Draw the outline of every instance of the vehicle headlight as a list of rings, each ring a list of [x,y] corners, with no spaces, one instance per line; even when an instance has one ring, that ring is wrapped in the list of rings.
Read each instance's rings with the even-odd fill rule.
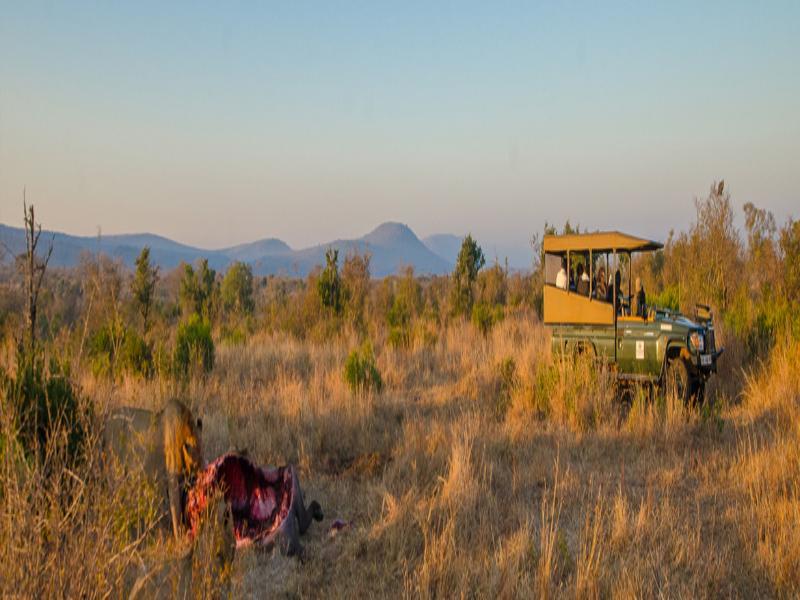
[[[689,338],[689,343],[692,349],[696,352],[704,352],[704,339],[703,335],[699,332],[694,332],[690,333]]]

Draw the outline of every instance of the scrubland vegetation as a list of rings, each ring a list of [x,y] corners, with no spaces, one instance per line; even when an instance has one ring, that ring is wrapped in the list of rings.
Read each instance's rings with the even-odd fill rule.
[[[217,274],[205,263],[160,273],[143,254],[133,274],[101,256],[87,256],[77,270],[44,272],[36,317],[30,319],[29,291],[41,269],[7,261],[0,290],[0,324],[3,328],[0,454],[0,594],[35,597],[124,595],[141,564],[168,560],[180,550],[155,520],[155,489],[146,481],[122,476],[100,457],[99,431],[109,408],[123,404],[155,409],[176,394],[203,417],[205,459],[237,448],[261,464],[296,464],[308,498],[320,500],[327,518],[304,537],[305,561],[251,549],[238,551],[229,576],[233,596],[622,597],[797,596],[800,584],[800,221],[777,225],[769,213],[745,204],[745,231],[735,229],[733,206],[721,183],[713,186],[687,231],[671,233],[663,251],[633,263],[652,299],[690,311],[695,301],[708,301],[714,309],[718,344],[727,348],[703,405],[687,405],[640,389],[630,404],[621,401],[612,373],[582,358],[565,362],[551,357],[548,330],[540,323],[541,275],[535,260],[530,274],[509,273],[500,265],[485,266],[481,249],[468,238],[452,278],[417,278],[411,270],[379,281],[369,278],[369,256],[327,256],[327,263],[305,280],[254,278],[244,263]],[[219,591],[201,552],[193,557],[192,571],[205,575],[206,593]],[[336,517],[353,525],[335,536],[327,528]]]

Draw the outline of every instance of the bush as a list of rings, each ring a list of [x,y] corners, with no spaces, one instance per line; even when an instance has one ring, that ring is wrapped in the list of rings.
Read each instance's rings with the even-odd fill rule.
[[[504,314],[503,307],[499,305],[492,307],[485,303],[478,303],[473,306],[472,313],[472,321],[475,326],[483,335],[487,335],[493,326],[504,318]]]
[[[342,311],[343,306],[342,297],[342,285],[340,276],[338,270],[338,250],[333,248],[329,248],[326,253],[326,266],[320,275],[317,284],[318,292],[322,305],[331,310],[334,314],[339,315]]]
[[[78,459],[88,432],[83,428],[87,420],[86,408],[71,381],[67,367],[51,358],[47,369],[40,355],[32,357],[18,349],[16,374],[12,375],[0,369],[0,381],[2,412],[14,420],[18,440],[27,456],[35,456],[41,460],[45,450],[53,442],[64,444],[67,459],[72,462]],[[8,446],[11,440],[1,440],[0,446]]]
[[[344,379],[350,389],[354,394],[365,393],[372,391],[380,393],[383,385],[382,379],[376,365],[375,358],[371,344],[367,340],[361,347],[352,351],[347,358],[344,369]]]
[[[152,352],[150,346],[133,330],[120,325],[109,324],[96,331],[89,341],[89,352],[92,370],[95,376],[114,376],[124,372],[140,376],[149,377],[153,372]]]
[[[473,287],[476,281],[478,273],[485,264],[485,258],[481,248],[469,234],[464,239],[457,260],[456,266],[452,275],[451,300],[452,310],[455,315],[469,315],[473,306],[474,296]]]
[[[240,315],[248,315],[253,313],[255,306],[253,294],[253,276],[251,267],[244,263],[237,261],[231,265],[223,279],[220,292],[223,305],[228,312],[234,312]]]
[[[183,323],[179,324],[173,361],[174,372],[179,376],[185,376],[194,370],[203,373],[210,372],[214,364],[215,352],[210,323],[202,318],[195,312]]]
[[[247,328],[240,326],[238,327],[223,327],[221,331],[221,339],[226,343],[232,345],[240,345],[244,344],[248,336]]]
[[[672,311],[679,311],[680,298],[678,286],[673,284],[666,287],[658,294],[651,295],[648,303],[650,306],[668,309]]]
[[[387,320],[389,327],[388,343],[393,347],[398,348],[409,348],[411,341],[411,331],[410,327],[411,319],[411,308],[401,295],[397,295],[387,313]]]
[[[401,326],[396,326],[394,327],[390,327],[388,335],[387,342],[391,347],[398,349],[404,349],[409,347],[411,342],[411,336],[410,331],[407,327]]]

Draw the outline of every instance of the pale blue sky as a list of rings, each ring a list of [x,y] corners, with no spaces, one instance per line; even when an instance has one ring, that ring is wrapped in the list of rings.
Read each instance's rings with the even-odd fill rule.
[[[772,210],[780,221],[800,209],[800,3],[617,3],[274,3],[45,3],[0,1],[0,222],[19,225],[23,185],[46,226],[79,234],[150,231],[211,248],[275,235],[298,247],[339,237],[359,236],[386,219],[406,222],[419,234],[472,231],[482,238],[522,245],[546,221],[561,223],[567,218],[591,228],[618,228],[664,240],[670,228],[684,228],[693,217],[692,197],[705,192],[713,179],[724,177],[738,207],[748,200]]]

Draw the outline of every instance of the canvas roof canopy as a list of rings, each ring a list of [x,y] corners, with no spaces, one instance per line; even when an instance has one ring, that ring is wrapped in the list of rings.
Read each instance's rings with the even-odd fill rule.
[[[661,243],[633,236],[616,231],[599,232],[579,234],[557,235],[545,235],[543,241],[543,250],[547,253],[557,253],[592,251],[597,252],[609,252],[613,251],[632,252],[654,251],[664,247]]]

